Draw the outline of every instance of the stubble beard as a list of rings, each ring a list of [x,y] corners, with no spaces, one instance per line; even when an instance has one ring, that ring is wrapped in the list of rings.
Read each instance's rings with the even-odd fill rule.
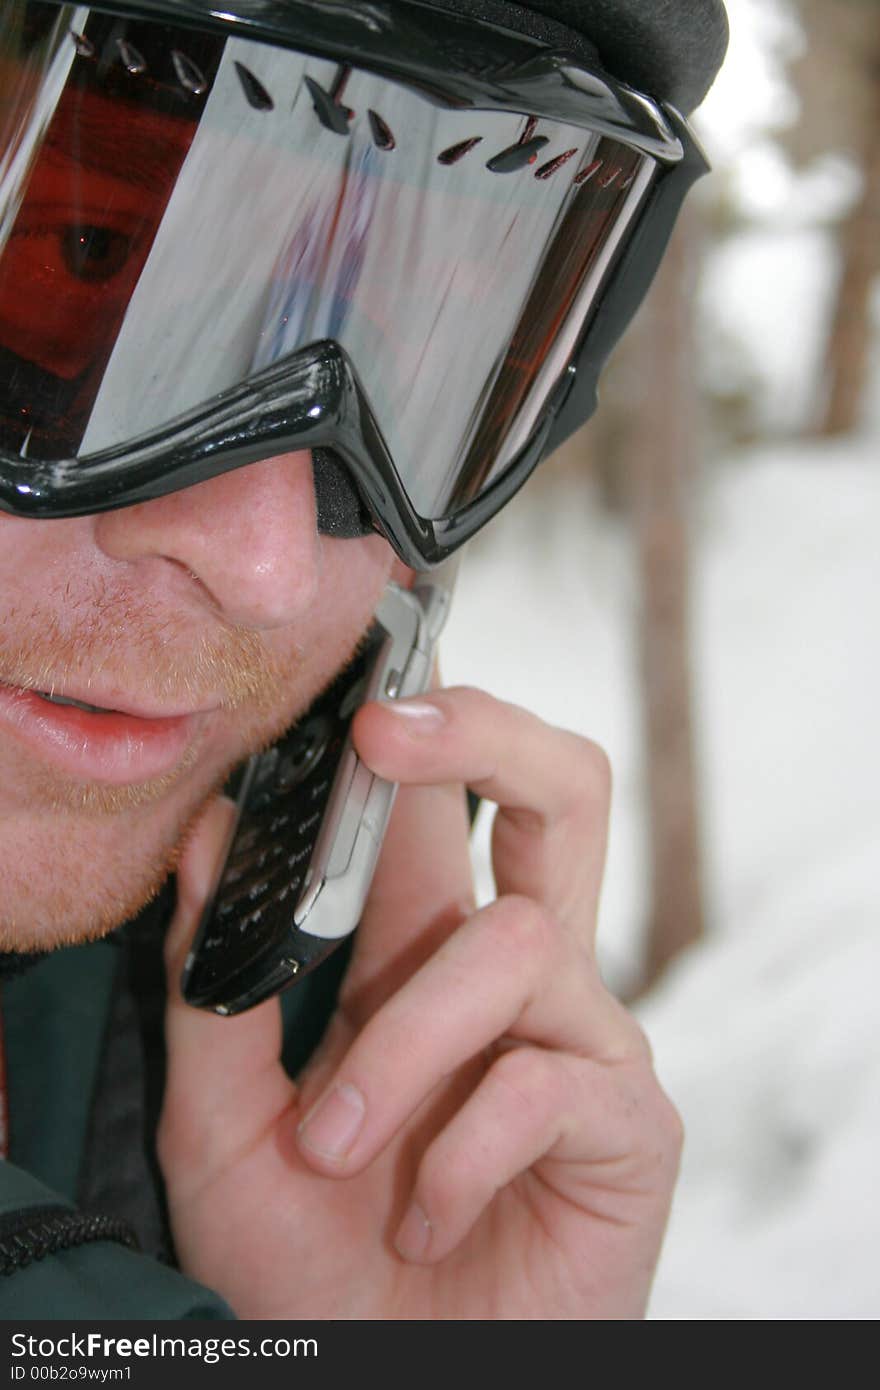
[[[191,623],[155,611],[137,595],[108,595],[94,589],[87,600],[64,609],[64,623],[42,611],[25,621],[13,610],[0,625],[0,682],[43,691],[111,682],[131,691],[134,672],[141,695],[194,709],[210,697],[224,726],[223,750],[203,759],[203,740],[196,737],[174,770],[149,782],[111,787],[80,782],[45,767],[28,768],[26,799],[20,812],[0,820],[0,841],[8,846],[0,872],[0,950],[37,951],[100,937],[138,913],[162,888],[205,806],[240,761],[272,743],[297,716],[313,694],[300,650],[293,647],[280,657],[255,632],[223,625],[193,640]]]

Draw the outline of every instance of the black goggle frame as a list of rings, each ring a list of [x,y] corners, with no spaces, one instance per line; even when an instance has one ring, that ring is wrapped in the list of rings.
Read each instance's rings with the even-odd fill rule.
[[[481,496],[441,520],[420,517],[411,504],[351,361],[338,345],[330,340],[307,346],[146,437],[81,459],[46,463],[0,451],[0,509],[22,517],[54,519],[91,514],[150,500],[259,460],[297,450],[330,449],[345,463],[375,524],[407,565],[423,571],[445,561],[507,503],[541,460],[594,413],[599,372],[651,284],[686,192],[709,167],[685,120],[672,108],[662,107],[575,58],[493,25],[446,15],[438,27],[436,12],[402,0],[380,6],[314,6],[294,0],[250,0],[247,18],[219,14],[201,0],[157,0],[149,5],[101,3],[91,8],[132,18],[156,19],[289,47],[365,68],[410,85],[441,104],[531,114],[610,136],[658,161],[653,184],[593,307],[579,342],[525,447]]]

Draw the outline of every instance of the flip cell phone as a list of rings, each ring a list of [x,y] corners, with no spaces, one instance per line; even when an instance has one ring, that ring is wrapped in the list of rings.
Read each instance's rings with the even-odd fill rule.
[[[436,645],[450,606],[453,568],[448,564],[418,578],[412,590],[389,584],[379,605],[372,630],[353,661],[277,744],[244,764],[235,794],[236,808],[227,846],[184,968],[183,993],[188,1003],[226,1015],[242,1012],[301,979],[356,927],[362,913],[397,787],[373,775],[357,757],[349,731],[355,712],[366,700],[414,695],[429,687]]]

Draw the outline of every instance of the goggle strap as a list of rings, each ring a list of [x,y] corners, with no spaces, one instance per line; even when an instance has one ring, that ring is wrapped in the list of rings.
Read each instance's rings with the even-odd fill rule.
[[[585,340],[571,358],[575,369],[572,385],[550,431],[544,455],[549,455],[590,418],[596,409],[598,380],[605,363],[646,295],[658,269],[685,197],[692,184],[708,172],[709,166],[705,154],[696,142],[685,140],[685,155],[681,162],[655,186],[634,233],[627,245],[587,328]],[[665,112],[676,134],[687,130],[684,119],[670,106]]]

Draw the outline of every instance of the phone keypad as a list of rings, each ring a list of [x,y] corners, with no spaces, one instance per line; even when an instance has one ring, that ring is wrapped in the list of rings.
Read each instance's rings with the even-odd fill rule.
[[[329,797],[346,749],[350,723],[361,699],[351,699],[352,688],[364,680],[383,634],[379,628],[357,658],[278,745],[259,757],[213,904],[205,913],[187,974],[185,993],[197,1003],[222,1004],[224,996],[239,988],[238,977],[268,955],[298,955],[294,914],[308,883],[309,868]],[[324,953],[324,943],[314,937],[313,952]]]

